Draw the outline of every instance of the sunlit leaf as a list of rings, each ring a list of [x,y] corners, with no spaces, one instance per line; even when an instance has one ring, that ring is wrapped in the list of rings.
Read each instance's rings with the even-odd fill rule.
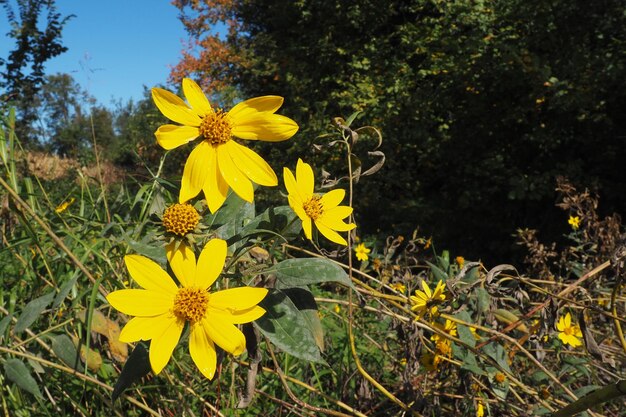
[[[286,260],[278,263],[268,268],[264,273],[272,273],[276,275],[276,288],[281,289],[281,288],[302,287],[311,284],[315,284],[325,282],[337,282],[347,286],[353,286],[347,274],[341,267],[327,259],[319,258],[296,258]]]

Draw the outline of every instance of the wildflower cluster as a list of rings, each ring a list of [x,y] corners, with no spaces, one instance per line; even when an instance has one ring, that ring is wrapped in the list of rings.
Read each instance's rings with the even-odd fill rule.
[[[292,137],[298,130],[297,122],[276,113],[284,99],[277,96],[263,96],[241,102],[227,112],[212,107],[198,85],[186,77],[182,84],[185,101],[171,92],[158,88],[152,89],[152,99],[162,114],[178,124],[161,125],[155,133],[157,143],[167,151],[199,139],[184,165],[178,201],[165,209],[161,218],[167,258],[173,277],[152,260],[140,255],[127,255],[124,259],[129,274],[140,288],[119,290],[109,293],[106,300],[118,311],[133,317],[120,332],[119,340],[125,342],[150,341],[149,358],[152,370],[157,374],[167,365],[185,329],[189,329],[189,351],[192,359],[202,374],[210,380],[216,374],[217,347],[233,355],[240,355],[246,349],[246,340],[238,325],[255,321],[267,312],[260,304],[269,292],[267,288],[244,286],[215,291],[209,290],[217,281],[226,265],[228,248],[225,240],[216,238],[206,241],[196,259],[195,243],[206,238],[203,232],[202,215],[189,201],[202,192],[210,212],[214,214],[224,205],[230,190],[247,203],[254,200],[254,185],[275,186],[279,183],[275,172],[261,156],[238,142],[244,140],[284,141]],[[323,194],[316,194],[313,168],[299,158],[294,175],[287,167],[283,169],[289,204],[300,220],[307,239],[313,240],[313,226],[330,241],[342,245],[348,244],[345,238],[338,233],[353,230],[356,224],[344,221],[352,215],[352,207],[340,205],[345,196],[345,190],[336,189]],[[56,212],[62,212],[66,207],[59,207]]]

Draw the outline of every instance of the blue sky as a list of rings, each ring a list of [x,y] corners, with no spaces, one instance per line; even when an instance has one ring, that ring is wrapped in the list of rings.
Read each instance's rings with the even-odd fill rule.
[[[63,30],[63,45],[67,47],[68,51],[46,63],[46,73],[69,72],[81,86],[97,99],[100,104],[111,106],[114,100],[138,99],[142,97],[143,86],[151,87],[166,82],[171,68],[180,60],[182,47],[188,39],[182,24],[178,19],[178,10],[167,0],[56,0],[57,8],[62,15],[75,14]],[[13,39],[7,39],[5,35],[9,30],[4,10],[0,8],[0,56],[5,57],[14,46]]]

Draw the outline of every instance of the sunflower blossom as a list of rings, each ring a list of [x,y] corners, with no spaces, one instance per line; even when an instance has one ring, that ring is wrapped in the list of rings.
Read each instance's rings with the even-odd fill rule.
[[[445,300],[445,284],[440,280],[436,286],[434,293],[423,279],[422,284],[423,291],[419,290],[415,290],[415,295],[410,296],[411,305],[411,310],[417,312],[418,318],[425,313],[428,312],[432,315],[437,314],[437,305]]]
[[[143,289],[125,289],[112,292],[106,298],[113,307],[123,313],[133,317],[120,332],[119,340],[126,343],[150,339],[149,359],[153,371],[156,375],[167,365],[183,331],[185,324],[189,325],[189,348],[191,357],[202,374],[210,379],[214,376],[217,362],[215,344],[233,355],[240,355],[246,347],[244,335],[235,325],[253,321],[262,316],[266,311],[257,305],[266,295],[268,290],[263,288],[239,287],[211,293],[207,290],[218,278],[223,268],[227,251],[226,241],[215,238],[206,244],[197,261],[194,253],[187,245],[181,245],[177,251],[168,251],[168,262],[180,284],[180,288],[174,281],[156,262],[139,255],[126,255],[125,262],[130,275]]]
[[[577,325],[572,325],[570,313],[568,312],[565,316],[561,316],[557,324],[557,328],[560,332],[558,337],[565,345],[569,344],[573,347],[577,347],[582,345],[580,338],[582,338],[582,333],[580,327]]]
[[[372,251],[363,244],[365,243],[360,243],[355,249],[355,253],[357,260],[362,261],[366,261],[369,259],[368,254]]]
[[[283,98],[278,96],[263,96],[241,102],[227,112],[212,108],[207,98],[196,83],[188,77],[182,81],[184,95],[188,104],[171,92],[158,88],[152,88],[152,99],[163,115],[180,125],[165,124],[159,127],[155,135],[160,146],[168,150],[178,147],[200,137],[202,140],[190,154],[183,171],[179,202],[183,203],[196,196],[203,190],[209,208],[213,214],[222,206],[230,188],[245,201],[252,202],[254,197],[252,182],[266,186],[276,186],[278,181],[275,173],[265,160],[253,151],[235,141],[233,137],[246,140],[283,141],[292,137],[298,131],[298,125],[291,119],[275,113],[283,103]]]
[[[297,164],[295,177],[289,169],[285,167],[283,173],[290,206],[302,221],[302,225],[306,238],[312,240],[312,222],[316,226],[320,233],[332,242],[347,246],[347,241],[336,231],[350,231],[357,226],[352,223],[345,223],[343,219],[351,215],[353,207],[339,205],[345,196],[345,189],[335,189],[321,196],[314,194],[314,175],[311,166],[299,159]]]

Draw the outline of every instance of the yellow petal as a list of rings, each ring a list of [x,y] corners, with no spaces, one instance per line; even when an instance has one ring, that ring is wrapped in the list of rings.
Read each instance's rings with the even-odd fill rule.
[[[149,290],[163,292],[167,294],[175,293],[178,289],[178,287],[166,271],[165,271],[155,262],[141,255],[127,255],[124,259],[130,275],[142,288]]]
[[[252,184],[246,175],[242,173],[239,169],[233,162],[227,150],[224,146],[216,146],[217,156],[217,161],[218,167],[226,183],[232,188],[235,193],[245,201],[252,202],[254,197],[254,193]]]
[[[344,222],[340,218],[331,216],[324,212],[324,215],[316,220],[315,223],[318,228],[322,225],[327,228],[337,231],[345,232],[353,229],[357,226],[352,223],[348,224]]]
[[[289,196],[294,198],[294,202],[299,206],[301,206],[303,202],[309,199],[312,195],[303,195],[300,190],[293,174],[288,168],[284,167],[283,172],[283,177],[285,185]]]
[[[167,150],[173,149],[189,142],[195,139],[199,136],[199,132],[198,127],[182,126],[167,124],[159,127],[155,133],[158,144],[163,148]]]
[[[193,286],[194,278],[196,274],[196,258],[192,249],[186,243],[181,243],[175,251],[174,249],[177,243],[173,242],[166,246],[166,254],[171,268],[177,278],[183,287],[189,287]]]
[[[249,117],[257,114],[260,112],[264,112],[275,113],[283,103],[284,99],[279,96],[261,96],[263,97],[252,98],[239,103],[232,108],[228,113],[229,118],[233,121],[244,120]]]
[[[274,186],[278,184],[278,180],[272,168],[268,165],[266,161],[253,151],[231,140],[224,145],[236,166],[251,180],[259,185],[268,186]]]
[[[312,220],[308,216],[304,218],[300,218],[302,219],[302,227],[304,232],[307,239],[312,240]]]
[[[314,176],[313,171],[310,165],[304,162],[299,158],[296,169],[296,179],[301,195],[306,196],[312,196],[314,192]]]
[[[187,105],[182,99],[169,91],[158,88],[152,88],[152,98],[156,105],[164,116],[175,122],[188,126],[197,127],[200,125],[201,121],[200,117],[191,109]]]
[[[108,294],[106,298],[109,303],[117,310],[125,314],[133,316],[140,316],[144,317],[160,315],[172,308],[175,292],[169,295],[159,291],[136,289],[125,289],[118,290]]]
[[[329,209],[324,208],[324,211],[322,217],[325,218],[330,218],[335,219],[340,221],[350,216],[353,211],[352,207],[346,206],[336,206]]]
[[[194,362],[202,374],[207,378],[212,379],[215,373],[217,360],[216,352],[214,344],[208,337],[202,325],[198,323],[192,326],[189,339],[189,346],[190,354]]]
[[[214,147],[210,145],[206,164],[208,173],[203,188],[204,195],[211,213],[215,213],[223,204],[227,197],[229,188],[222,176],[217,165],[217,154]]]
[[[347,246],[347,241],[335,231],[322,224],[318,222],[315,222],[316,227],[317,227],[321,234],[329,240],[335,243],[342,245]]]
[[[250,140],[260,140],[274,142],[286,140],[290,138],[297,132],[299,128],[296,122],[285,116],[264,112],[266,113],[260,113],[232,121],[232,134],[238,138]]]
[[[288,196],[288,200],[291,207],[301,220],[311,219],[310,218],[305,212],[303,207],[303,203],[298,201],[298,198],[291,194],[289,195]]]
[[[184,78],[182,83],[184,95],[194,111],[199,115],[197,116],[203,117],[208,114],[213,114],[213,111],[208,100],[203,92],[196,82],[188,78]]]
[[[569,311],[565,316],[564,320],[564,324],[565,328],[567,328],[571,327],[571,317]]]
[[[224,350],[234,355],[240,355],[245,349],[245,338],[242,332],[234,325],[219,319],[215,320],[211,320],[211,316],[202,320],[202,324],[209,338]]]
[[[119,341],[126,343],[130,343],[142,340],[151,340],[154,336],[154,332],[158,325],[159,321],[163,320],[165,316],[170,316],[170,311],[162,315],[149,317],[135,317],[128,321],[121,331],[119,337]]]
[[[339,205],[345,196],[345,190],[341,189],[334,189],[325,194],[321,198],[321,202],[325,210],[330,209]]]
[[[211,146],[207,141],[202,141],[190,154],[186,162],[183,173],[179,198],[179,202],[181,203],[185,202],[199,194],[203,187],[208,177],[208,169],[207,162],[210,158],[210,150]]]
[[[251,322],[263,316],[266,312],[264,308],[257,306],[251,308],[246,310],[240,310],[226,315],[221,312],[212,312],[212,316],[218,317],[223,317],[223,320],[235,324],[242,324]]]
[[[176,317],[172,316],[168,321],[164,322],[165,325],[161,332],[155,334],[150,344],[149,357],[152,369],[155,374],[160,373],[163,368],[167,365],[176,346],[177,345],[185,323],[175,318]]]
[[[233,312],[250,309],[264,299],[268,292],[267,288],[245,287],[232,288],[210,294],[209,307],[229,312]]]
[[[194,286],[203,289],[208,289],[220,275],[224,266],[227,253],[227,242],[221,239],[211,239],[204,247],[199,257],[196,272]],[[213,294],[211,294],[211,299],[213,298]]]

